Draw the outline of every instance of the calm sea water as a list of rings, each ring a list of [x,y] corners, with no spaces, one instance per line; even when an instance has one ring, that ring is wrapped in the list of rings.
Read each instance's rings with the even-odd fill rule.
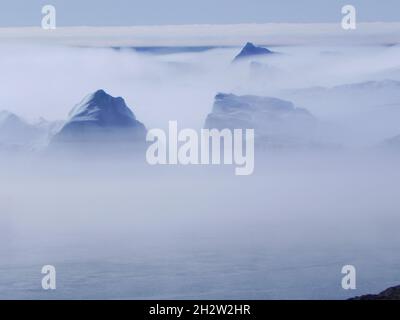
[[[185,169],[179,174],[161,170],[152,173],[95,175],[47,174],[2,176],[8,181],[1,186],[0,253],[0,299],[271,299],[342,299],[366,293],[374,293],[400,283],[400,235],[398,231],[400,200],[398,194],[400,179],[396,163],[344,165],[339,162],[288,162],[257,169],[252,177],[235,177],[231,171],[193,172]],[[341,289],[341,267],[348,264],[355,265],[357,272],[357,289],[348,291]],[[41,267],[48,264],[56,266],[57,290],[45,291],[41,288]]]

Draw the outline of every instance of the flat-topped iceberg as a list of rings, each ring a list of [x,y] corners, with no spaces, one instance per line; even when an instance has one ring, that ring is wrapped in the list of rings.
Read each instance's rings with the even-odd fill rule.
[[[207,116],[204,127],[210,129],[215,128],[221,130],[225,128],[232,129],[254,129],[258,146],[263,145],[282,147],[312,145],[314,142],[318,122],[314,116],[305,109],[296,107],[289,101],[271,97],[263,97],[251,95],[246,95],[240,96],[233,94],[218,93],[215,97],[213,108],[211,113]]]

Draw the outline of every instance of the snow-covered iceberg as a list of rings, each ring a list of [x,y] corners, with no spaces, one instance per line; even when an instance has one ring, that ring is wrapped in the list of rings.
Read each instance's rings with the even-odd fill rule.
[[[296,108],[291,102],[271,97],[263,97],[251,95],[246,95],[240,96],[232,94],[218,93],[215,97],[213,108],[211,113],[207,116],[204,127],[208,129],[217,129],[221,130],[226,128],[231,129],[254,129],[257,147],[297,147],[314,146],[318,144],[316,141],[317,137],[318,122],[316,118],[305,109],[301,108]]]
[[[99,90],[87,96],[77,105],[72,109],[66,122],[59,132],[53,137],[51,145],[66,148],[70,146],[74,147],[83,146],[86,148],[105,148],[120,147],[130,149],[133,145],[144,144],[146,133],[146,129],[144,125],[136,119],[134,114],[121,97],[114,97],[108,94],[103,90]]]
[[[262,47],[256,46],[252,43],[248,42],[242,49],[239,54],[235,57],[233,61],[237,61],[245,59],[254,57],[255,56],[263,56],[273,54],[274,52],[266,48]]]
[[[41,148],[47,144],[50,132],[50,122],[48,122],[48,126],[42,126],[35,124],[29,122],[17,115],[8,111],[4,110],[0,112],[0,151],[32,151]]]

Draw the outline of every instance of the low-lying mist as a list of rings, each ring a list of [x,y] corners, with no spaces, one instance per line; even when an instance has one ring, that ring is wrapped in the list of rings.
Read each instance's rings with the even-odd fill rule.
[[[211,111],[214,95],[219,92],[270,96],[291,100],[310,111],[322,120],[335,125],[345,126],[340,131],[347,131],[349,141],[355,140],[351,135],[356,134],[359,146],[377,143],[367,132],[371,131],[375,136],[388,138],[396,131],[393,123],[387,131],[387,125],[384,121],[391,118],[385,109],[382,121],[374,121],[381,111],[362,113],[363,103],[349,96],[344,98],[332,93],[327,100],[320,95],[313,98],[301,91],[293,96],[293,90],[317,87],[325,87],[369,81],[381,81],[385,79],[400,80],[400,71],[397,57],[400,49],[396,47],[372,46],[344,47],[272,47],[277,54],[260,59],[255,63],[248,61],[236,64],[230,63],[241,48],[217,48],[206,51],[160,55],[136,52],[132,49],[59,47],[53,46],[2,45],[1,49],[0,66],[2,70],[0,108],[6,109],[31,120],[43,117],[49,120],[65,120],[70,110],[86,95],[99,89],[104,89],[114,96],[122,96],[138,118],[149,128],[166,128],[169,120],[177,120],[182,127],[199,128],[203,127],[206,116]],[[394,103],[398,105],[398,100],[393,101],[389,90],[386,102],[383,97],[381,104]],[[341,137],[341,143],[346,143],[346,137]]]
[[[216,48],[199,52],[164,54],[139,53],[129,49],[13,45],[0,47],[0,109],[6,109],[31,120],[41,117],[51,120],[65,120],[72,107],[88,94],[102,88],[114,96],[121,96],[147,129],[168,127],[168,121],[177,120],[180,128],[202,129],[218,92],[275,97],[292,101],[297,106],[310,111],[322,127],[321,134],[329,134],[337,147],[327,150],[280,151],[256,150],[255,169],[251,176],[235,176],[233,166],[151,166],[145,163],[144,153],[135,160],[109,153],[105,158],[91,157],[49,156],[46,151],[0,158],[0,298],[223,298],[240,299],[295,298],[343,298],[381,290],[398,282],[399,210],[400,206],[398,154],[386,153],[376,146],[386,139],[400,134],[395,121],[400,104],[395,95],[400,78],[399,47],[369,46],[340,47],[286,46],[271,48],[278,53],[255,62],[231,63],[240,48]],[[356,292],[343,291],[340,285],[342,265],[356,264],[359,278]],[[58,286],[56,292],[45,292],[40,288],[41,267],[47,264],[56,265]],[[354,98],[381,87],[377,104],[369,105],[365,113],[362,99]],[[358,88],[343,92],[335,87],[351,83]],[[362,83],[376,81],[372,88]]]
[[[143,163],[109,159],[105,162],[70,159],[52,161],[3,163],[0,194],[1,228],[0,271],[8,274],[0,282],[2,298],[173,298],[273,298],[342,298],[382,289],[397,281],[398,217],[399,199],[397,195],[400,180],[397,159],[369,154],[353,154],[349,155],[284,153],[257,155],[254,175],[243,177],[235,176],[233,166],[150,166]],[[39,288],[41,267],[45,264],[55,265],[58,271],[58,289],[51,296]],[[357,291],[347,292],[340,288],[341,267],[346,264],[358,265],[359,275]]]

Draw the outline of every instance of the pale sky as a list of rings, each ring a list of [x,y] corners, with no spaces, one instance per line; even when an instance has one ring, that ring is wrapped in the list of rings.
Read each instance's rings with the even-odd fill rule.
[[[341,6],[348,4],[356,6],[358,22],[400,21],[400,0],[394,0],[292,0],[138,0],[1,0],[0,13],[0,27],[40,26],[42,16],[41,11],[42,6],[48,4],[54,5],[57,10],[57,26],[124,26],[147,25],[182,24],[221,24],[244,23],[293,22],[335,22],[341,20]]]

